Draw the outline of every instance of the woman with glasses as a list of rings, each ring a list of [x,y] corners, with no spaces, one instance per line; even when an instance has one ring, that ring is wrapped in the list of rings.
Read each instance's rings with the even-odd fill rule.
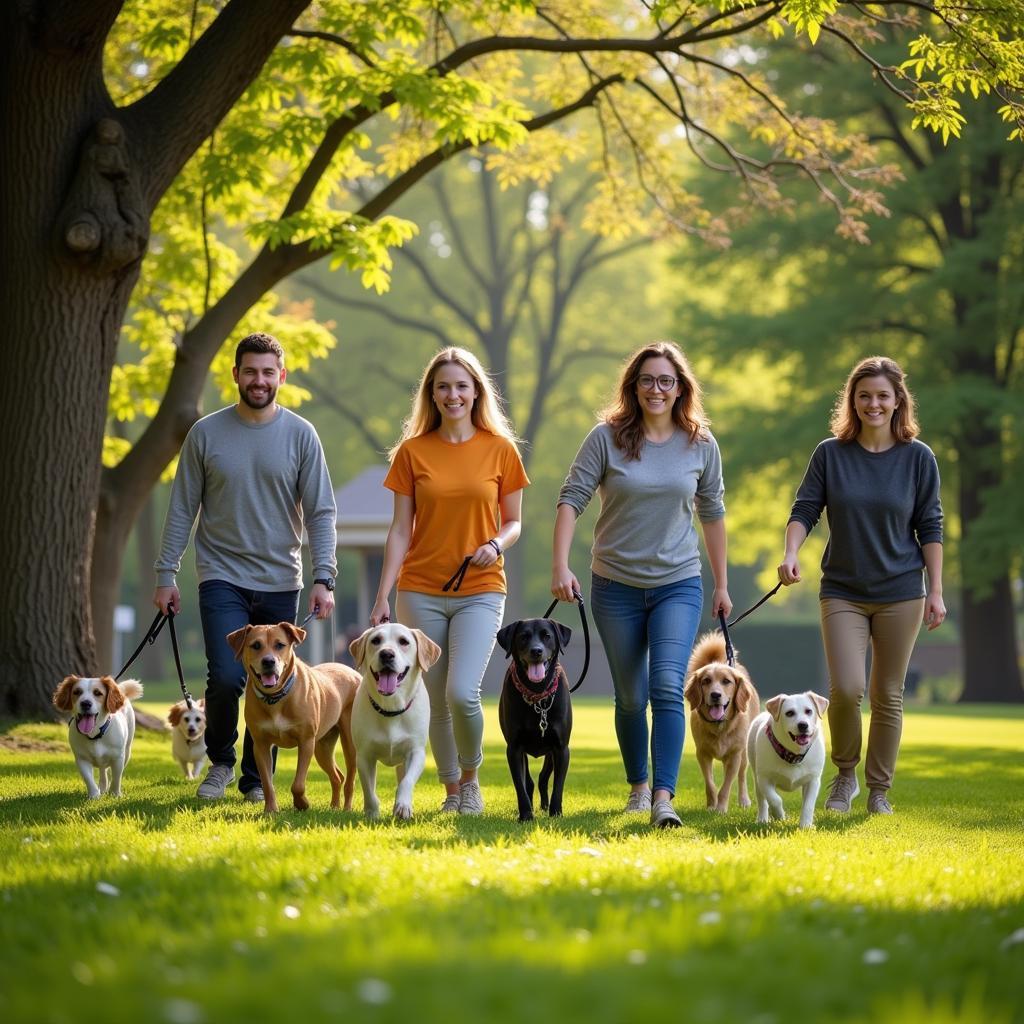
[[[868,788],[867,811],[874,814],[893,814],[889,798],[902,732],[904,678],[923,619],[931,631],[945,619],[942,579],[943,551],[943,517],[937,461],[931,450],[919,440],[914,401],[901,366],[888,357],[875,356],[862,360],[852,370],[834,408],[830,424],[833,435],[815,448],[794,502],[785,535],[785,552],[777,574],[786,587],[801,580],[798,550],[825,510],[829,524],[829,538],[821,565],[820,606],[822,633],[830,680],[829,721],[833,762],[837,769],[824,807],[845,814],[860,791],[856,773],[862,746],[862,698],[868,689],[871,713],[864,776]],[[872,653],[870,679],[865,674],[868,647]]]
[[[629,358],[622,371],[615,400],[599,416],[600,422],[585,438],[559,494],[553,541],[552,595],[570,601],[580,585],[569,567],[569,554],[576,521],[597,491],[601,502],[592,551],[591,607],[611,670],[615,693],[615,728],[630,791],[625,811],[647,813],[654,827],[677,827],[682,823],[672,806],[684,738],[684,679],[703,604],[700,560],[694,514],[700,521],[715,584],[710,613],[728,615],[732,607],[727,588],[725,509],[720,454],[702,407],[701,390],[682,351],[673,343],[661,342],[644,346]],[[647,717],[648,703],[651,709],[650,734]]]
[[[450,347],[440,350],[425,368],[399,443],[390,451],[391,466],[383,485],[394,492],[394,516],[387,538],[380,582],[370,620],[372,626],[390,620],[389,595],[397,580],[396,611],[398,622],[420,629],[441,647],[441,657],[424,678],[431,705],[430,742],[445,796],[441,811],[477,815],[484,810],[477,772],[482,761],[483,717],[480,698],[481,684],[503,616],[506,590],[502,553],[519,539],[523,488],[529,484],[518,450],[518,441],[502,408],[499,393],[475,356],[462,348]]]

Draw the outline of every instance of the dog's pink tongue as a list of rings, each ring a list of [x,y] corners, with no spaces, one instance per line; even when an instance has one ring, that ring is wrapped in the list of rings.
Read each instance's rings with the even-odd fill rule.
[[[277,686],[279,679],[278,673],[265,673],[260,676],[261,681],[265,689],[272,689]]]
[[[546,663],[530,663],[527,667],[527,671],[528,679],[533,682],[543,682],[546,672]]]
[[[84,715],[77,719],[77,728],[80,733],[87,735],[93,731],[96,721],[96,715]]]
[[[720,721],[724,719],[726,710],[722,705],[713,705],[709,707],[709,717],[714,721]]]
[[[381,672],[378,677],[377,682],[378,690],[381,695],[388,696],[393,695],[397,689],[398,681],[398,674]]]

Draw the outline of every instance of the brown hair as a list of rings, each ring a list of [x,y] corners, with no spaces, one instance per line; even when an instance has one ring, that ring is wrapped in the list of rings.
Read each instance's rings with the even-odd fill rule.
[[[520,442],[504,410],[500,393],[476,356],[466,349],[450,346],[438,351],[426,367],[414,397],[411,412],[404,422],[400,440],[388,451],[389,459],[393,460],[402,443],[407,439],[423,435],[437,429],[441,423],[441,414],[433,399],[434,377],[443,366],[453,364],[460,366],[470,375],[477,393],[472,405],[471,420],[475,427],[506,439],[518,448]]]
[[[892,433],[898,442],[909,442],[919,435],[920,429],[916,419],[914,399],[906,384],[906,377],[900,365],[890,358],[883,356],[872,356],[862,360],[853,368],[835,404],[830,421],[831,432],[841,443],[849,443],[856,439],[861,429],[861,423],[856,412],[854,398],[858,382],[868,377],[882,376],[889,380],[893,388],[896,404],[890,424]]]
[[[242,356],[247,353],[264,354],[270,353],[277,357],[279,364],[283,366],[285,356],[283,348],[277,339],[267,333],[257,332],[248,335],[241,339],[236,348],[234,360],[235,369],[240,368]]]
[[[673,342],[653,342],[639,349],[629,357],[622,369],[616,396],[613,402],[599,413],[599,419],[612,427],[615,444],[632,460],[639,460],[644,442],[643,415],[636,391],[641,366],[647,359],[663,357],[672,363],[680,383],[680,395],[674,400],[671,411],[672,421],[689,435],[691,442],[709,435],[709,421],[702,405],[702,391],[683,352]]]

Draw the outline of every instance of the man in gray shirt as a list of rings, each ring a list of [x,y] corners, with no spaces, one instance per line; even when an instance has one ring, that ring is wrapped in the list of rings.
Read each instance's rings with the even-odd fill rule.
[[[283,348],[272,336],[259,333],[244,337],[236,349],[233,377],[238,386],[239,402],[198,420],[187,435],[181,451],[155,568],[158,580],[153,602],[165,613],[180,611],[180,595],[175,579],[194,523],[200,612],[208,666],[206,698],[208,772],[196,795],[219,800],[234,777],[239,706],[245,687],[244,673],[225,637],[245,625],[295,621],[302,584],[301,545],[303,527],[308,535],[314,578],[308,608],[322,620],[332,614],[336,571],[336,508],[322,447],[313,425],[276,403],[277,389],[286,379]],[[239,788],[248,802],[264,803],[250,735],[245,731]]]

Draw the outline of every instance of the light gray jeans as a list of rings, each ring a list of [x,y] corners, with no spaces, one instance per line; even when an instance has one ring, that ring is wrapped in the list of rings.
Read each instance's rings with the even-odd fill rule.
[[[462,769],[477,769],[482,762],[483,715],[481,703],[481,685],[504,614],[505,595],[495,592],[465,596],[432,595],[398,590],[395,609],[397,620],[408,627],[420,629],[442,649],[440,659],[424,676],[431,709],[429,733],[432,750],[441,783],[459,782]]]

